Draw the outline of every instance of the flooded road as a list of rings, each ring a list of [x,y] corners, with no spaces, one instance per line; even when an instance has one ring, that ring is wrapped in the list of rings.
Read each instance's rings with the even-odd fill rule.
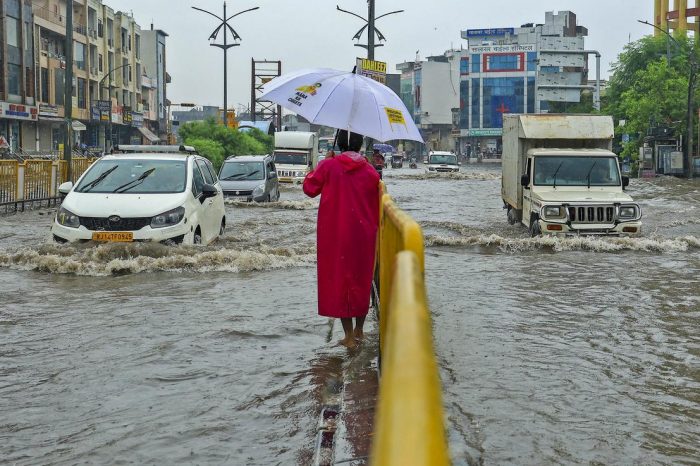
[[[333,344],[342,331],[316,315],[315,224],[317,201],[306,199],[298,188],[285,188],[281,202],[265,205],[227,204],[228,225],[224,239],[207,247],[171,247],[143,244],[61,246],[50,243],[51,208],[0,218],[0,458],[11,464],[138,463],[175,464],[309,464],[312,459],[318,418],[330,380],[336,379],[353,357]],[[670,178],[632,182],[630,193],[644,208],[643,238],[529,239],[523,227],[507,225],[499,197],[500,169],[486,164],[465,166],[459,174],[438,178],[410,169],[386,170],[387,187],[398,204],[422,224],[427,239],[426,270],[437,354],[440,360],[451,454],[455,464],[696,464],[700,457],[700,183]]]

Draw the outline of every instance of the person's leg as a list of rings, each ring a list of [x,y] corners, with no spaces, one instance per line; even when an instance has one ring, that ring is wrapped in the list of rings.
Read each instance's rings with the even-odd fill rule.
[[[364,334],[363,333],[363,327],[366,316],[362,316],[364,317],[358,317],[355,319],[355,323],[354,338],[359,340],[363,339]]]
[[[352,318],[341,318],[342,325],[345,335],[344,339],[338,343],[349,348],[352,348],[356,346],[355,341],[353,337],[353,329]]]

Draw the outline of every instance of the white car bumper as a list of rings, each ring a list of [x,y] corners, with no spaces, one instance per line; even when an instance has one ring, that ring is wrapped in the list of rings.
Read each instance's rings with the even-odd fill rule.
[[[153,229],[149,226],[145,226],[139,230],[132,231],[128,230],[119,230],[119,232],[131,232],[133,235],[133,241],[149,241],[158,242],[176,239],[183,237],[191,233],[191,225],[182,222],[174,226]],[[64,240],[69,242],[80,241],[93,240],[93,234],[98,232],[90,230],[81,225],[79,228],[72,228],[61,225],[54,220],[51,229],[52,234],[60,240]],[[98,231],[101,233],[116,233],[114,232]]]

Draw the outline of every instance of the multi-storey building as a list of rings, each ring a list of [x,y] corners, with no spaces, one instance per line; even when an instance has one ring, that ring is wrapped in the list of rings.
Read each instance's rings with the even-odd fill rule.
[[[588,30],[577,25],[575,13],[565,11],[557,13],[546,12],[544,24],[526,24],[518,28],[471,29],[462,31],[461,36],[468,41],[465,49],[447,51],[443,57],[432,57],[426,62],[404,63],[397,66],[402,72],[401,97],[414,115],[416,122],[425,132],[426,140],[437,141],[441,149],[454,148],[463,154],[499,154],[501,149],[502,117],[503,113],[534,113],[547,112],[551,102],[579,102],[582,90],[594,87],[587,82],[588,61],[583,42]],[[430,67],[435,69],[431,76],[426,72]],[[455,80],[458,91],[455,99]],[[437,144],[429,144],[433,149]]]
[[[0,149],[10,148],[14,151],[22,147],[30,149],[36,148],[37,118],[38,110],[36,104],[34,70],[34,39],[32,33],[32,15],[31,2],[27,0],[0,0],[0,138]]]
[[[164,140],[168,132],[168,109],[169,103],[166,90],[168,85],[171,81],[170,75],[167,73],[166,60],[166,39],[169,35],[162,30],[154,29],[152,24],[151,29],[142,31],[143,65],[147,76],[154,80],[155,84],[155,107],[156,117],[152,122],[151,129],[157,133]]]
[[[76,141],[92,147],[107,148],[118,143],[157,141],[148,129],[150,113],[146,108],[150,91],[150,80],[144,97],[144,72],[142,50],[143,40],[141,28],[129,14],[115,11],[100,0],[73,0],[73,40],[74,70],[72,115]],[[38,146],[41,150],[56,149],[63,139],[65,107],[64,97],[66,12],[66,0],[33,0],[35,36],[38,42],[37,83],[38,113],[39,117]]]

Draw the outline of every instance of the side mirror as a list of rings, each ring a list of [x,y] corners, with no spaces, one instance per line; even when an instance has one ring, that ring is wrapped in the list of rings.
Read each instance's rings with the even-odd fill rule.
[[[530,178],[528,174],[522,174],[521,177],[520,184],[527,189],[530,183]]]
[[[218,195],[218,191],[215,186],[214,186],[210,184],[204,184],[200,198],[201,202],[202,202],[207,199],[210,198],[214,197]]]
[[[272,170],[269,173],[268,177],[271,178],[277,178],[277,174],[276,171]]]
[[[73,183],[71,181],[67,181],[67,182],[62,183],[58,188],[59,193],[64,194],[68,194],[73,187]]]
[[[622,185],[623,191],[628,185],[629,187],[630,180],[628,176],[622,176]]]

